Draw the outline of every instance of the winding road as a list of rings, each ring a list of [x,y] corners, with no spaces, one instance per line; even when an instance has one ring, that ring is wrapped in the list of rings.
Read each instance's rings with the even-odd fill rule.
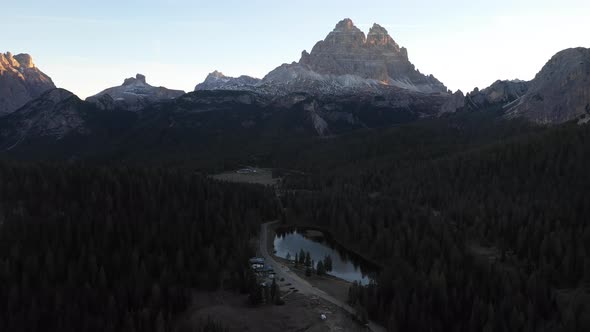
[[[299,293],[307,295],[316,296],[325,300],[341,308],[354,316],[357,312],[349,305],[333,297],[321,290],[315,287],[292,271],[285,265],[276,261],[272,255],[268,251],[268,226],[278,222],[276,221],[261,224],[260,241],[260,252],[266,263],[272,266],[277,278],[284,278],[285,282],[290,283]],[[368,326],[371,331],[380,332],[384,332],[387,330],[374,322],[369,322]]]

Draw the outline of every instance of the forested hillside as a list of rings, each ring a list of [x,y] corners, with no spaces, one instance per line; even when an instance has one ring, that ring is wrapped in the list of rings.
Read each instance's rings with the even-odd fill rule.
[[[262,187],[246,185],[232,185],[217,183],[200,176],[170,170],[125,168],[98,168],[79,165],[27,165],[2,163],[0,167],[0,331],[169,331],[173,326],[175,315],[187,309],[193,290],[226,289],[244,291],[248,280],[244,267],[252,251],[248,240],[258,232],[260,221],[276,217],[273,193]],[[220,330],[214,322],[205,322],[203,330]]]
[[[258,165],[276,167],[275,175],[285,175],[281,182],[286,223],[313,225],[329,230],[337,241],[385,267],[374,285],[350,288],[350,304],[366,311],[370,317],[394,331],[587,331],[590,327],[590,229],[586,194],[590,188],[589,127],[569,124],[547,129],[516,120],[504,121],[493,109],[483,112],[456,114],[378,130],[362,130],[340,136],[313,139],[294,136],[284,140],[277,134],[263,145],[264,135],[243,142],[225,141],[233,148],[205,156],[197,153],[170,159],[153,151],[153,162],[181,166],[182,170],[124,167],[122,163],[138,164],[141,159],[110,160],[101,167],[78,164],[30,164],[2,163],[0,171],[0,330],[15,331],[57,330],[64,331],[167,331],[174,326],[175,317],[186,309],[192,290],[246,289],[249,280],[242,267],[252,250],[249,241],[257,232],[260,222],[279,216],[273,191],[262,187],[214,182],[194,172],[217,170],[254,160]],[[203,322],[214,330],[221,329],[215,322]]]
[[[541,130],[529,130],[527,134],[463,149],[455,149],[448,139],[423,140],[424,144],[408,143],[406,156],[397,161],[394,154],[348,162],[358,170],[343,176],[330,171],[291,179],[285,182],[292,189],[308,190],[286,190],[287,222],[320,225],[328,229],[342,242],[386,266],[376,285],[366,288],[352,287],[350,300],[366,307],[371,318],[382,322],[394,331],[584,331],[590,328],[588,288],[590,284],[590,226],[587,221],[590,208],[586,198],[590,183],[587,173],[590,165],[590,128],[567,124],[563,127]],[[398,143],[381,141],[382,147]],[[343,146],[341,153],[350,154]]]

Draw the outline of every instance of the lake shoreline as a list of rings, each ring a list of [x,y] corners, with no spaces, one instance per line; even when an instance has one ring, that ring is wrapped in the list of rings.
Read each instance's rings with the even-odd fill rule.
[[[347,248],[332,240],[331,236],[319,230],[312,230],[308,228],[296,227],[291,227],[284,225],[273,225],[272,232],[269,230],[268,247],[269,251],[273,253],[273,256],[282,261],[287,262],[292,269],[296,270],[295,266],[292,261],[300,250],[310,253],[313,261],[317,262],[321,261],[327,256],[331,256],[333,261],[333,270],[326,273],[326,277],[342,280],[349,283],[358,282],[363,285],[367,285],[375,281],[380,270],[369,261],[364,260],[353,252],[349,252]],[[290,254],[291,263],[285,258]],[[298,272],[305,273],[304,267]]]
[[[351,249],[333,236],[331,232],[325,228],[319,226],[304,224],[292,224],[286,225],[282,224],[273,225],[273,231],[275,234],[281,232],[288,232],[298,230],[309,230],[318,231],[322,233],[329,241],[346,250],[349,255],[355,259],[366,263],[373,269],[378,273],[382,271],[385,268],[383,264],[379,263],[376,261],[368,258],[364,255],[353,249]],[[271,242],[270,253],[274,248],[274,244],[273,246]]]
[[[308,282],[313,286],[342,301],[347,303],[349,289],[353,284],[353,283],[341,278],[335,276],[329,275],[318,276],[314,273],[311,277],[305,276],[305,270],[296,268],[286,259],[276,255],[274,249],[274,239],[278,229],[279,229],[283,226],[278,224],[273,224],[267,228],[267,250],[272,257],[277,261],[288,266],[297,275]]]

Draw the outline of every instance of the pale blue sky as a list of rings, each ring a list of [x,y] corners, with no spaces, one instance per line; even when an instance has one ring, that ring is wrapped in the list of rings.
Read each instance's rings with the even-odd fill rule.
[[[567,47],[590,47],[590,0],[547,1],[543,0],[445,1],[423,0],[404,1],[386,0],[359,1],[339,0],[258,1],[118,0],[93,1],[83,0],[19,0],[3,3],[0,24],[0,52],[30,53],[38,67],[51,76],[57,85],[84,97],[94,94],[107,87],[121,84],[125,78],[143,72],[151,84],[190,91],[210,72],[216,69],[228,75],[246,74],[259,77],[283,63],[298,61],[302,50],[310,50],[317,41],[323,39],[340,19],[350,17],[360,29],[366,32],[374,22],[384,25],[399,44],[408,48],[410,59],[421,72],[433,74],[450,88],[466,91],[487,86],[497,79],[531,79],[553,54]]]

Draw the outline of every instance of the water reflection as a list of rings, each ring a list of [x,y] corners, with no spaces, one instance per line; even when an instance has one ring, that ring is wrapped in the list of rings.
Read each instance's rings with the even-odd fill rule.
[[[278,232],[274,239],[274,248],[276,256],[286,258],[288,254],[292,259],[302,250],[310,253],[311,259],[317,262],[324,259],[327,255],[331,256],[333,263],[332,271],[326,273],[350,282],[357,281],[364,285],[370,282],[373,271],[366,262],[363,262],[359,259],[355,259],[343,248],[334,243],[331,243],[321,232],[306,230],[290,230],[285,232]]]

